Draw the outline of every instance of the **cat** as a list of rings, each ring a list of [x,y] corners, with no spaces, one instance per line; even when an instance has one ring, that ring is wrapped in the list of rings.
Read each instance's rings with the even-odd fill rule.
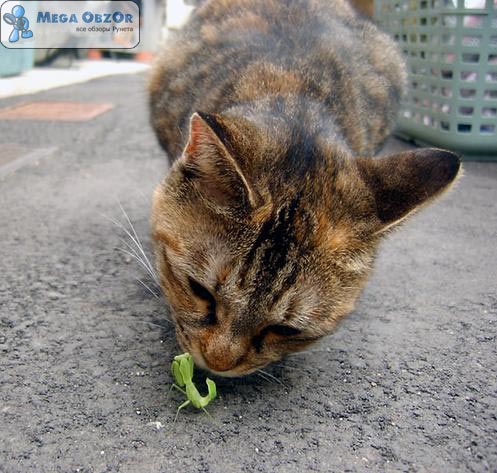
[[[158,139],[172,162],[171,170],[154,192],[151,221],[158,274],[175,324],[177,340],[182,349],[191,353],[197,365],[223,376],[244,376],[290,353],[301,350],[332,331],[339,320],[349,313],[365,284],[381,238],[412,213],[445,191],[459,174],[460,160],[454,153],[438,149],[418,149],[380,158],[372,158],[392,129],[406,82],[405,66],[393,41],[370,21],[359,16],[345,0],[208,0],[195,10],[185,27],[169,42],[152,70],[149,85],[150,120]]]

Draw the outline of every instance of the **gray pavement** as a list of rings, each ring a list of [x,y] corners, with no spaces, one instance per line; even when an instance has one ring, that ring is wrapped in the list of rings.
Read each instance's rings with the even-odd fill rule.
[[[268,369],[283,385],[255,376],[217,381],[221,397],[208,407],[215,424],[202,414],[185,408],[175,426],[171,425],[179,399],[175,394],[168,399],[170,359],[178,351],[164,305],[135,280],[145,277],[137,264],[116,250],[124,233],[106,217],[122,220],[120,201],[149,249],[148,222],[151,191],[167,169],[166,161],[148,124],[143,74],[105,78],[29,96],[0,101],[1,107],[29,100],[78,100],[113,103],[115,108],[91,121],[78,123],[1,121],[0,146],[15,143],[41,157],[0,178],[0,472],[245,472],[358,471],[497,472],[497,211],[497,163],[466,163],[465,176],[451,194],[418,215],[383,244],[373,277],[354,311],[333,334],[306,354],[294,356]],[[391,140],[390,148],[403,145]]]

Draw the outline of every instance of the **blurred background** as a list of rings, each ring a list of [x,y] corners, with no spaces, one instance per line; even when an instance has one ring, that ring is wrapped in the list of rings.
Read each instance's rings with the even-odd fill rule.
[[[9,49],[0,46],[0,98],[34,92],[114,73],[135,72],[145,68],[134,63],[146,64],[151,62],[154,56],[171,31],[182,26],[195,6],[199,5],[204,0],[133,0],[140,8],[141,23],[140,28],[140,43],[136,48],[130,49],[113,48],[108,50],[84,49],[84,44],[77,48],[59,49]],[[373,0],[354,0],[355,5],[365,14],[373,16]],[[31,7],[46,10],[51,1],[30,2]]]

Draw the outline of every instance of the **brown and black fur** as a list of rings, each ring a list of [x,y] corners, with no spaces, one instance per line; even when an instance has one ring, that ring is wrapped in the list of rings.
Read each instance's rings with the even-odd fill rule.
[[[168,46],[155,67],[150,82],[151,120],[160,142],[174,163],[170,173],[155,192],[152,223],[161,283],[170,304],[180,344],[193,355],[198,364],[224,375],[246,374],[290,352],[301,349],[331,331],[341,317],[348,313],[365,283],[381,236],[413,211],[445,190],[459,172],[459,159],[449,152],[431,149],[408,152],[376,160],[370,159],[392,128],[406,77],[401,59],[391,40],[366,20],[359,18],[345,0],[210,0],[197,9],[188,24]]]
[[[306,100],[321,105],[325,115],[333,116],[337,130],[354,152],[372,154],[383,140],[393,125],[399,100],[404,86],[405,74],[401,58],[391,40],[367,20],[359,18],[345,1],[311,0],[222,0],[208,2],[198,9],[187,26],[168,47],[155,69],[150,83],[152,120],[160,141],[172,160],[178,156],[186,143],[186,132],[191,114],[199,110],[211,113],[219,113],[237,106],[253,106],[257,99],[277,98]],[[267,104],[275,113],[279,114],[279,103]]]

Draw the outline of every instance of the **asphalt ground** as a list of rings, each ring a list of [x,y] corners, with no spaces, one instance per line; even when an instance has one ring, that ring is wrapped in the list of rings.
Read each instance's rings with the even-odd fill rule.
[[[124,247],[125,232],[108,219],[126,222],[119,205],[125,209],[148,251],[151,192],[168,167],[148,123],[144,74],[104,78],[33,95],[1,100],[0,108],[32,100],[111,102],[115,108],[87,122],[0,121],[0,149],[21,149],[28,158],[23,166],[0,175],[0,472],[251,472],[352,471],[474,472],[497,471],[497,211],[497,163],[465,163],[465,176],[450,194],[415,217],[383,243],[373,275],[354,312],[328,337],[306,354],[297,355],[267,369],[278,381],[253,375],[239,379],[217,379],[220,397],[207,408],[215,420],[187,407],[171,425],[182,396],[168,394],[171,379],[168,365],[178,350],[163,301],[150,294],[135,278],[148,282],[138,263],[115,248]],[[391,140],[388,149],[405,146]]]

